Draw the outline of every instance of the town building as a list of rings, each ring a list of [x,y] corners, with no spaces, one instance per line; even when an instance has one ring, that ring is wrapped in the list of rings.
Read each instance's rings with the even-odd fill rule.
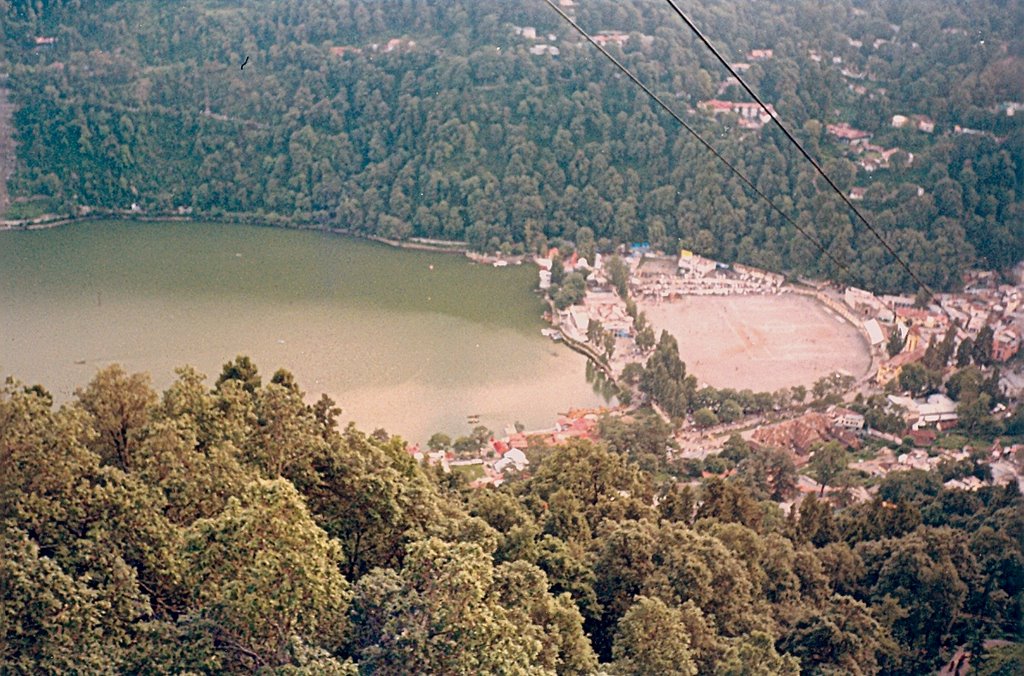
[[[867,308],[876,309],[882,304],[871,292],[855,287],[849,286],[844,291],[844,301],[850,308],[855,309]]]
[[[864,327],[868,337],[870,344],[874,347],[881,345],[886,341],[878,321],[874,318],[868,320],[864,321]]]
[[[1019,351],[1020,345],[1020,336],[1018,332],[1011,328],[1001,328],[993,335],[992,357],[995,362],[1005,362],[1015,355]]]
[[[878,369],[875,379],[878,384],[883,386],[889,382],[897,378],[904,367],[908,364],[917,362],[923,359],[926,350],[922,348],[908,352],[903,352],[890,359],[880,363]]]
[[[828,415],[834,426],[845,429],[854,430],[863,430],[865,423],[865,419],[863,415],[847,408],[835,406],[828,411]]]
[[[529,466],[529,461],[523,451],[517,448],[511,448],[505,452],[499,460],[494,463],[493,467],[495,471],[502,473],[509,469],[514,469],[521,472]]]
[[[741,279],[746,280],[751,280],[763,283],[770,287],[777,288],[781,286],[785,281],[784,275],[770,272],[757,268],[737,263],[733,263],[732,269],[739,274]]]
[[[715,270],[717,266],[715,261],[695,254],[691,251],[682,248],[678,261],[678,269],[680,273],[689,275],[704,276]]]
[[[931,329],[944,329],[948,323],[948,318],[942,313],[919,308],[900,306],[895,308],[895,314],[897,318],[905,321],[915,326],[923,327]]]
[[[941,430],[948,429],[956,425],[958,419],[957,412],[957,404],[944,394],[933,394],[924,400],[889,394],[888,399],[892,404],[903,407],[906,411],[906,419],[911,430],[918,430],[924,427],[934,426]]]
[[[575,330],[576,334],[569,337],[581,342],[586,340],[587,330],[589,326],[590,317],[586,307],[577,305],[569,307],[569,314],[571,323],[571,327]]]

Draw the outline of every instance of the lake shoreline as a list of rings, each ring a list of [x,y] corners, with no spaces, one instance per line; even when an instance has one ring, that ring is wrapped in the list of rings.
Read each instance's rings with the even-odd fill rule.
[[[292,232],[288,229],[209,222],[75,219],[67,227],[11,234],[0,243],[0,326],[4,327],[0,356],[2,370],[30,383],[46,383],[55,397],[66,401],[99,368],[117,362],[130,372],[149,372],[161,389],[174,381],[174,369],[186,363],[214,378],[226,360],[245,353],[268,374],[285,367],[312,392],[329,394],[345,411],[345,417],[369,429],[381,427],[411,440],[424,441],[434,432],[468,433],[467,414],[480,414],[480,423],[498,431],[519,420],[530,429],[548,427],[554,416],[569,409],[604,405],[606,400],[585,377],[587,359],[541,336],[543,304],[535,294],[536,274],[529,266],[497,268],[432,251],[403,251],[368,240],[320,231]]]
[[[455,240],[442,240],[426,238],[411,238],[407,240],[397,240],[338,227],[322,227],[314,223],[302,223],[291,221],[282,221],[274,216],[219,215],[167,214],[145,215],[140,213],[117,211],[97,211],[79,216],[68,216],[46,215],[32,219],[10,220],[0,220],[0,231],[23,231],[52,229],[75,223],[108,220],[146,222],[189,222],[234,224],[290,230],[306,230],[346,236],[384,244],[396,248],[468,255],[470,251],[466,242]]]

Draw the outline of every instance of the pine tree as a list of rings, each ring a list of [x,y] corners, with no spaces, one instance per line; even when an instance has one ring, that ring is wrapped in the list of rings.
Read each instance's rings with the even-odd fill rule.
[[[899,324],[893,328],[886,346],[887,352],[890,358],[892,358],[899,354],[904,348],[906,341],[905,335],[900,331]]]

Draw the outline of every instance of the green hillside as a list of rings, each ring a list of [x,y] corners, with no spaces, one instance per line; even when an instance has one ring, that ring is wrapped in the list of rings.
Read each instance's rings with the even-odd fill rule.
[[[878,290],[913,290],[910,280],[773,128],[742,130],[733,116],[712,117],[695,106],[706,99],[747,100],[663,3],[595,0],[576,3],[572,10],[588,31],[619,31],[629,37],[611,50],[704,133],[764,191],[853,270],[844,277],[786,222],[755,197],[539,0],[507,2],[421,0],[34,2],[0,0],[18,147],[18,170],[10,183],[14,196],[50,196],[67,213],[80,206],[165,212],[188,208],[208,216],[239,214],[274,222],[310,222],[398,238],[418,236],[467,240],[478,249],[542,247],[593,235],[600,245],[645,240],[788,272],[837,277]],[[1024,137],[1021,113],[1008,117],[1002,104],[1024,96],[1024,46],[1019,31],[1021,2],[950,3],[933,0],[737,3],[717,1],[686,8],[731,61],[750,64],[745,75],[845,189],[867,188],[861,208],[936,289],[957,286],[960,272],[973,264],[1006,270],[1024,256]],[[888,166],[871,172],[826,127],[841,121],[872,133],[871,143],[896,152]],[[926,115],[936,124],[932,133],[890,126],[892,115]],[[559,54],[530,52],[541,44],[557,48]],[[771,58],[752,58],[754,49],[772,49]]]

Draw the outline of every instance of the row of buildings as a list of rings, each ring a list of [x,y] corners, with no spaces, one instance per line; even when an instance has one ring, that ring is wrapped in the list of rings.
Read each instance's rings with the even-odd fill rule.
[[[950,328],[954,326],[956,346],[966,339],[976,340],[985,326],[992,330],[991,359],[997,363],[1006,362],[1019,351],[1024,330],[1024,288],[1019,285],[1000,284],[993,273],[971,273],[965,280],[964,292],[937,294],[926,307],[916,307],[914,298],[909,296],[877,295],[854,287],[848,287],[843,294],[844,302],[854,314],[861,318],[864,331],[875,350],[881,355],[885,345],[894,331],[900,332],[904,345],[900,353],[879,363],[876,380],[881,386],[898,377],[903,367],[922,360],[929,343],[942,341]]]
[[[785,281],[784,275],[737,263],[725,264],[699,255],[689,250],[681,249],[678,256],[661,255],[649,253],[631,256],[628,260],[632,272],[630,286],[633,297],[660,300],[670,300],[689,295],[742,295],[776,293],[780,291]]]

